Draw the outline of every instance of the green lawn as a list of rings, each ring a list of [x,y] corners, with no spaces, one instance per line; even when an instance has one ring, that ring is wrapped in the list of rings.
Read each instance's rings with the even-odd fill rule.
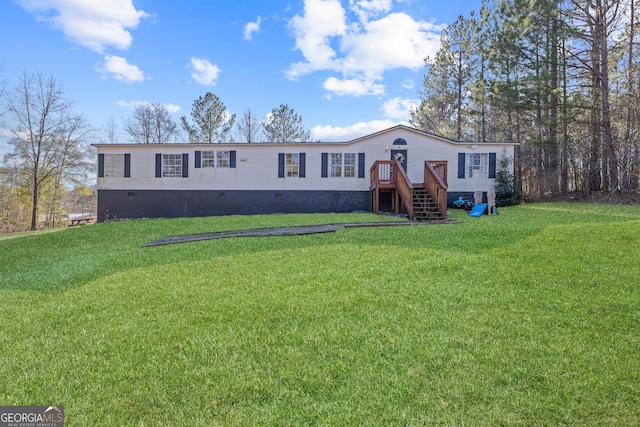
[[[497,217],[468,218],[460,211],[449,212],[460,224],[342,229],[335,233],[299,236],[234,238],[143,248],[139,245],[163,236],[273,226],[382,220],[370,214],[332,215],[289,215],[129,221],[70,228],[53,232],[0,236],[0,405],[64,405],[68,426],[125,425],[360,425],[621,425],[640,425],[640,207],[578,204],[535,204],[501,209]]]

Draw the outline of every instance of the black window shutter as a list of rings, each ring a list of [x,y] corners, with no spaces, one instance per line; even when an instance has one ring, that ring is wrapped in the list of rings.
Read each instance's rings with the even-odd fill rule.
[[[358,153],[358,178],[364,178],[365,176],[365,153]]]
[[[162,177],[162,154],[156,154],[155,176],[156,177]]]
[[[236,168],[236,152],[237,151],[234,150],[230,151],[230,168]]]
[[[496,178],[496,153],[489,153],[489,169],[488,174],[489,174],[488,178]]]
[[[322,153],[321,156],[321,177],[323,178],[327,178],[328,176],[328,153]]]
[[[299,177],[302,178],[306,177],[306,153],[299,153]]]
[[[284,153],[279,153],[278,156],[278,177],[284,177],[285,167],[285,157]]]
[[[465,177],[465,153],[458,153],[458,178],[464,179]]]
[[[186,154],[182,154],[182,176],[183,178],[187,178],[188,176],[188,154],[184,153]]]
[[[194,154],[195,159],[195,163],[194,167],[197,168],[201,168],[201,151],[197,150],[199,151],[195,151],[195,156]]]
[[[129,154],[124,154],[124,177],[127,178],[131,177],[131,155]]]
[[[104,158],[104,154],[99,154],[98,157],[98,177],[104,177],[105,169]]]

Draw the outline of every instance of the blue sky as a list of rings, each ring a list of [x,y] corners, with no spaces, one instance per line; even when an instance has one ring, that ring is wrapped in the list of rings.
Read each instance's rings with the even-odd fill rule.
[[[122,130],[122,120],[129,117],[136,103],[163,103],[177,121],[181,115],[189,116],[193,100],[209,91],[215,93],[230,112],[241,116],[246,109],[263,118],[274,108],[285,102],[300,115],[315,141],[346,141],[401,123],[408,123],[408,107],[416,103],[424,74],[423,58],[434,55],[438,48],[440,31],[459,16],[479,7],[480,0],[276,0],[272,1],[256,0],[5,0],[0,3],[0,22],[2,29],[0,56],[4,77],[12,86],[21,72],[40,72],[54,76],[65,88],[68,97],[76,103],[75,111],[83,114],[96,129],[112,118],[119,126],[121,142],[129,142]]]

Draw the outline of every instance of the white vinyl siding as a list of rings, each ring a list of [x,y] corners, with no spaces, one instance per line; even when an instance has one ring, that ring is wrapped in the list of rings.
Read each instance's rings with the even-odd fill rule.
[[[221,192],[234,190],[295,191],[369,191],[370,181],[370,169],[376,160],[390,160],[389,148],[396,138],[404,138],[407,142],[408,176],[412,183],[422,183],[424,179],[424,160],[448,160],[448,192],[461,192],[486,191],[494,187],[494,179],[483,179],[466,179],[468,154],[479,152],[485,154],[485,164],[490,161],[490,153],[495,152],[500,156],[505,148],[508,156],[514,156],[513,145],[488,143],[473,149],[466,144],[447,141],[408,129],[397,129],[390,132],[379,133],[347,143],[317,143],[265,144],[229,143],[212,145],[196,144],[135,144],[98,144],[98,153],[103,155],[130,153],[131,161],[131,178],[110,176],[98,178],[99,189],[146,190],[217,190]],[[193,161],[182,165],[188,167],[189,177],[161,179],[163,170],[162,154],[176,154],[176,160],[184,162],[186,152]],[[231,167],[214,167],[200,168],[202,151],[229,151]],[[333,178],[329,175],[330,153],[343,153],[343,177]],[[356,178],[346,178],[350,164],[344,160],[347,153],[356,153]],[[462,177],[458,178],[458,163],[462,163]],[[182,176],[177,169],[175,175]],[[323,165],[323,157],[327,158]],[[358,178],[361,171],[362,179]]]

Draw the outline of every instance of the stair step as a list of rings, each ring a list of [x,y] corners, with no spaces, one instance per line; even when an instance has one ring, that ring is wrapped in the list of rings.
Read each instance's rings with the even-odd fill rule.
[[[444,213],[439,210],[437,203],[427,189],[421,188],[418,189],[414,188],[413,195],[413,215],[415,220],[435,220],[446,219],[446,212]]]

